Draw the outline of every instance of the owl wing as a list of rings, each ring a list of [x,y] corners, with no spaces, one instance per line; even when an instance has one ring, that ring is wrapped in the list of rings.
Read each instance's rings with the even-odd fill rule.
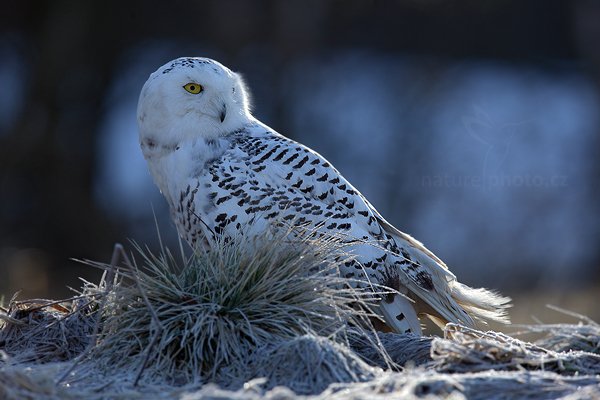
[[[284,219],[292,223],[319,226],[321,231],[333,232],[350,240],[361,240],[365,242],[358,251],[363,262],[366,278],[377,283],[387,283],[382,279],[384,266],[370,268],[365,266],[373,260],[384,258],[390,249],[378,247],[378,241],[389,243],[386,234],[390,234],[403,245],[406,241],[411,247],[412,257],[419,256],[427,260],[418,262],[396,263],[391,269],[407,289],[428,304],[431,310],[445,320],[472,324],[471,318],[453,301],[448,283],[455,279],[441,261],[419,243],[387,223],[358,191],[322,156],[308,148],[274,132],[260,123],[231,135],[229,139],[232,143],[230,149],[204,169],[200,177],[191,180],[189,193],[196,193],[201,186],[203,195],[192,201],[193,215],[202,220],[202,224],[190,224],[206,232],[207,228],[213,234],[235,231],[249,225],[258,234],[264,233],[272,221]],[[403,332],[409,327],[414,331],[416,315],[409,302],[400,301],[381,302],[386,322],[398,331]],[[398,315],[413,315],[411,323],[399,321]],[[190,207],[190,200],[183,198],[182,208]],[[396,256],[405,257],[396,249]],[[347,265],[346,274],[351,267]]]

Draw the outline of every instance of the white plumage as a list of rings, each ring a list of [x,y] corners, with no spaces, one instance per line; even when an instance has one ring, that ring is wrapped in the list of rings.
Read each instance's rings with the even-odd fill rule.
[[[247,90],[240,77],[216,61],[204,58],[179,58],[164,65],[151,75],[141,91],[138,107],[138,120],[141,146],[153,178],[168,202],[180,234],[193,246],[209,245],[217,235],[235,235],[241,231],[254,235],[264,235],[275,223],[286,222],[315,228],[319,233],[339,235],[345,238],[355,259],[340,266],[341,274],[359,286],[369,286],[371,282],[389,287],[399,292],[385,296],[378,308],[388,327],[398,332],[422,333],[418,315],[427,315],[436,323],[454,322],[474,327],[474,320],[490,320],[507,321],[505,311],[509,300],[484,289],[474,289],[459,283],[443,262],[416,240],[389,224],[361,194],[326,160],[316,152],[279,134],[253,117],[249,111]]]

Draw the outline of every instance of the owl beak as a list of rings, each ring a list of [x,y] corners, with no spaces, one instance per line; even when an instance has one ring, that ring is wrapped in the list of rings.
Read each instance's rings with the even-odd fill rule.
[[[221,122],[222,124],[223,122],[226,117],[227,110],[225,102],[219,115],[219,118]]]

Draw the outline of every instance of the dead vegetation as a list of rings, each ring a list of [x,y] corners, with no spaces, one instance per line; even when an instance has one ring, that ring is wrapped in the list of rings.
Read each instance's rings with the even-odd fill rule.
[[[280,238],[263,245],[244,242],[220,243],[219,250],[178,259],[166,250],[158,256],[137,247],[136,258],[124,255],[121,263],[91,263],[106,271],[100,284],[84,282],[80,293],[64,301],[12,299],[7,306],[0,309],[0,399],[204,398],[273,399],[309,397],[317,399],[366,398],[421,398],[425,397],[497,399],[522,398],[593,398],[600,395],[600,325],[577,314],[578,324],[521,326],[521,333],[537,334],[538,339],[531,343],[497,332],[484,332],[448,324],[444,339],[372,332],[366,305],[373,297],[342,286],[333,263],[323,262],[327,253],[339,249],[335,241],[292,247]]]

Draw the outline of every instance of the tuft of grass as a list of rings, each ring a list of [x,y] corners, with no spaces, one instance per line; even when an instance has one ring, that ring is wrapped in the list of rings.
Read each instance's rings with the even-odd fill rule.
[[[83,296],[78,296],[62,301],[55,301],[44,299],[16,300],[18,293],[13,296],[7,308],[0,307],[0,356],[4,352],[9,355],[12,363],[26,363],[31,362],[40,363],[57,362],[70,360],[82,352],[89,343],[89,337],[93,330],[96,323],[95,313],[98,309],[95,298],[95,294],[90,290]]]
[[[526,325],[523,327],[530,333],[543,334],[543,337],[536,340],[536,344],[547,349],[559,352],[576,351],[581,351],[600,355],[600,325],[589,317],[551,305],[547,305],[548,308],[558,312],[578,319],[578,324],[548,324]]]
[[[519,340],[502,333],[490,331],[484,332],[450,323],[445,326],[445,335],[447,339],[434,339],[431,344],[431,353],[436,370],[453,373],[470,373],[493,370],[516,371],[534,370],[551,371],[565,375],[595,375],[600,369],[600,356],[590,352],[578,351],[558,352]],[[577,336],[579,329],[575,326],[563,325],[563,333],[570,329],[572,336]]]
[[[221,370],[243,364],[254,350],[284,340],[289,340],[308,333],[344,341],[345,326],[368,326],[368,304],[374,293],[363,293],[352,288],[340,277],[335,263],[326,261],[329,255],[344,253],[340,243],[334,239],[310,240],[308,236],[292,242],[286,239],[287,235],[280,235],[267,240],[250,239],[246,236],[218,241],[209,252],[197,251],[187,258],[182,255],[179,261],[166,249],[158,255],[135,245],[141,264],[134,261],[119,269],[102,312],[102,324],[92,356],[102,368],[108,370],[129,366],[137,359],[140,373],[161,377],[173,382],[187,382],[215,380]],[[87,262],[109,271],[112,265]]]

